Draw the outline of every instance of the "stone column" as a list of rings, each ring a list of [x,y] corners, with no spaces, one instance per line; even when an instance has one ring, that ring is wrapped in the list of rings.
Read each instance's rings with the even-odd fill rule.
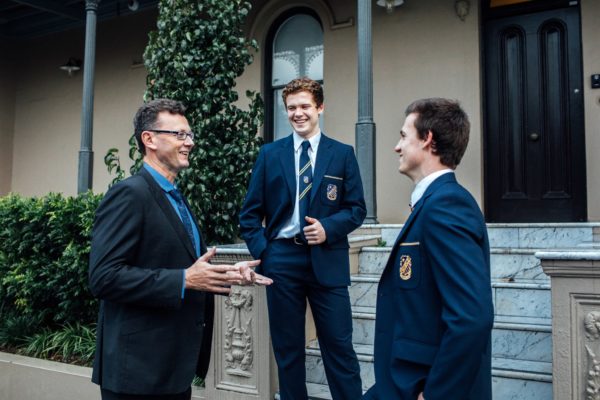
[[[92,148],[93,130],[93,103],[96,41],[96,26],[98,5],[101,0],[86,0],[86,24],[85,47],[83,74],[83,96],[81,120],[81,144],[79,153],[78,174],[78,193],[82,193],[92,188],[93,172],[93,152]]]
[[[358,120],[355,126],[356,144],[356,154],[363,184],[367,213],[364,223],[377,224],[376,177],[375,161],[376,157],[376,126],[373,120],[373,89],[372,56],[372,0],[358,0],[357,4],[358,58]]]
[[[600,251],[594,250],[566,251],[537,252],[535,256],[541,259],[542,269],[551,278],[552,304],[553,373],[553,399],[558,400],[600,400]]]

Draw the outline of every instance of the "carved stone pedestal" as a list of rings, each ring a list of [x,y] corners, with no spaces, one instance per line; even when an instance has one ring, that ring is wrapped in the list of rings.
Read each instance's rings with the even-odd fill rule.
[[[211,363],[205,384],[204,398],[212,400],[257,400],[272,399],[277,390],[276,366],[272,353],[270,339],[265,288],[260,286],[233,286],[230,296],[215,296],[215,317]],[[252,259],[246,248],[233,246],[228,248],[220,248],[212,262],[233,264],[239,261]]]
[[[600,251],[588,250],[587,251],[539,252],[535,255],[541,259],[543,271],[551,277],[552,305],[553,377],[553,396],[555,400],[600,400]]]

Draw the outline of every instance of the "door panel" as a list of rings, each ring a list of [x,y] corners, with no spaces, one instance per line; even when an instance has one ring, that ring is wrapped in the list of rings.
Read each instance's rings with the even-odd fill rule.
[[[492,222],[562,222],[586,220],[585,158],[579,17],[577,6],[560,9],[492,20],[486,23],[485,43],[486,103],[485,158],[486,194],[486,218]]]

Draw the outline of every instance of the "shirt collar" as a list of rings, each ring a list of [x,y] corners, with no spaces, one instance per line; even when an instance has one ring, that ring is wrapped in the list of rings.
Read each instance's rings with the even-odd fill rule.
[[[320,130],[319,131],[319,132],[308,140],[310,142],[311,148],[313,152],[316,151],[317,148],[319,144],[322,134]],[[301,146],[302,143],[305,139],[298,134],[294,131],[293,135],[294,147],[294,151],[298,151]]]
[[[448,168],[449,169],[443,169],[435,172],[428,175],[420,181],[415,187],[411,195],[411,202],[410,204],[414,207],[421,198],[431,183],[441,176],[447,173],[453,172],[453,170]]]
[[[148,164],[144,162],[143,166],[151,175],[163,190],[164,191],[168,193],[169,192],[174,189],[176,189],[176,185],[172,184],[167,178],[162,175]]]

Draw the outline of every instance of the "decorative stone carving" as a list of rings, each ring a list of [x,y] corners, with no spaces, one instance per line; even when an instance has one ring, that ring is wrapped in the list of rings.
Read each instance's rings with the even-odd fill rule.
[[[586,386],[586,400],[600,400],[600,363],[593,352],[587,344],[585,347],[587,352],[588,358],[588,368]]]
[[[588,364],[588,369],[586,383],[586,400],[600,400],[600,362],[590,345],[586,344],[585,346],[587,354]],[[584,318],[584,324],[587,340],[594,341],[600,339],[600,311],[590,311]]]
[[[596,340],[600,338],[600,311],[592,311],[587,314],[584,319],[584,324],[586,332],[586,337],[589,339]]]
[[[225,371],[229,374],[244,377],[252,377],[251,371],[253,363],[253,352],[252,317],[247,315],[252,311],[253,299],[253,294],[248,290],[237,287],[233,287],[230,295],[225,301],[225,307],[228,312],[226,317],[227,328],[225,334],[224,346],[226,367]]]

